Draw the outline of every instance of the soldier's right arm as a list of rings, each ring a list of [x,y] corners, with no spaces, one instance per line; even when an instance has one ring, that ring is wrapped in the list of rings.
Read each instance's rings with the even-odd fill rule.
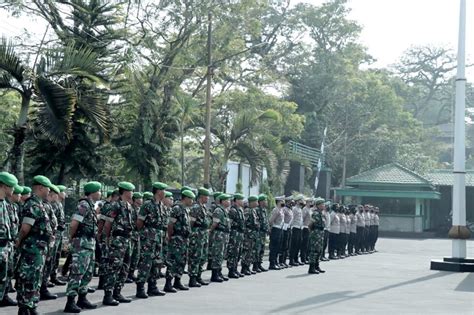
[[[42,210],[37,207],[37,206],[30,204],[24,207],[22,224],[19,233],[18,238],[16,245],[18,248],[30,232],[37,218],[39,218],[42,214]]]
[[[144,203],[140,208],[137,219],[136,225],[138,230],[140,230],[143,228],[148,212],[149,203]]]

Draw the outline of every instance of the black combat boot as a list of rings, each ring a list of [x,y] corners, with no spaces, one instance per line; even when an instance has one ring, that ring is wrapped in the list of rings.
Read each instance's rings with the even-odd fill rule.
[[[114,289],[113,294],[113,298],[120,303],[130,303],[132,300],[123,296],[121,293],[121,289]]]
[[[220,283],[224,281],[224,279],[220,277],[219,272],[219,270],[217,269],[213,269],[212,271],[211,282],[215,282]]]
[[[197,281],[197,277],[195,276],[190,276],[189,280],[189,284],[188,285],[190,288],[195,287],[201,287],[201,284]]]
[[[155,280],[149,280],[148,283],[148,287],[147,294],[150,296],[163,296],[167,294],[165,292],[161,292],[158,288]]]
[[[229,268],[228,278],[234,279],[238,279],[241,277],[236,273],[236,269],[235,268],[231,268],[230,270]]]
[[[200,273],[197,278],[198,283],[200,283],[200,284],[205,286],[209,285],[209,282],[203,280],[201,276],[201,273]]]
[[[253,267],[251,271],[253,274],[258,273],[260,273],[261,272],[257,263],[255,263],[254,262]]]
[[[37,312],[37,308],[36,306],[32,308],[29,308],[28,310],[28,314],[31,315],[39,315],[38,310]]]
[[[241,273],[247,276],[252,275],[252,274],[250,270],[249,266],[247,266],[243,265],[241,269]]]
[[[181,278],[179,277],[175,277],[174,283],[173,286],[174,288],[180,290],[184,291],[189,290],[189,288],[185,286],[181,283]]]
[[[149,297],[148,296],[145,292],[144,285],[144,283],[137,283],[136,286],[137,286],[136,291],[136,297],[141,299],[145,299]]]
[[[166,277],[166,283],[165,281],[164,291],[170,293],[175,293],[178,291],[174,288],[173,287],[172,282],[172,278],[170,277]]]
[[[269,270],[279,270],[281,269],[276,263],[272,262],[271,262],[269,266]]]
[[[52,300],[57,299],[58,296],[54,294],[51,293],[47,288],[46,283],[44,283],[41,285],[40,292],[40,300]]]
[[[97,308],[97,306],[96,304],[92,304],[87,298],[87,294],[79,294],[78,300],[76,305],[82,309],[93,309]]]
[[[321,269],[319,265],[320,264],[316,264],[315,269],[317,271],[320,273],[325,273],[326,271]]]
[[[51,283],[55,284],[53,285],[63,286],[67,284],[66,282],[59,279],[57,277],[56,273],[52,274],[51,273],[50,279]]]
[[[258,266],[260,271],[263,272],[267,272],[268,270],[269,269],[265,269],[262,265],[262,264],[261,262]]]
[[[119,304],[119,302],[114,299],[113,296],[112,291],[108,290],[105,290],[103,301],[103,305],[114,306],[118,306]]]
[[[18,310],[18,315],[29,315],[30,313],[29,314],[29,309],[25,306],[20,306]]]
[[[65,306],[64,311],[66,313],[79,313],[81,312],[81,308],[77,305],[76,304],[75,300],[75,296],[68,296],[67,298],[67,302]]]
[[[3,298],[1,302],[0,300],[0,307],[16,306],[18,305],[17,301],[14,300],[8,296],[8,293],[5,293]]]
[[[309,264],[309,267],[308,274],[319,274],[319,273],[315,268],[315,264]]]
[[[236,266],[234,270],[237,275],[241,278],[245,276],[245,275],[238,271],[237,267]]]
[[[219,276],[225,281],[229,281],[229,278],[223,275],[222,272],[222,268],[219,268],[218,271]]]

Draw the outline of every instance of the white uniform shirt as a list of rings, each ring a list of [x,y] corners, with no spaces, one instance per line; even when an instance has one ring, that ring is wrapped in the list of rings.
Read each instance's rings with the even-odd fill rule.
[[[375,226],[379,226],[380,220],[379,216],[377,215],[379,214],[375,214],[374,224]]]
[[[339,234],[340,232],[340,221],[339,217],[335,211],[331,211],[330,216],[330,233]]]
[[[357,220],[357,226],[360,227],[365,227],[365,219],[363,213],[362,214],[359,210],[356,214]]]
[[[292,210],[293,214],[293,219],[291,225],[292,228],[296,228],[301,229],[303,225],[303,216],[302,209],[298,206],[294,206]]]
[[[357,216],[354,214],[350,214],[350,219],[351,225],[350,232],[352,233],[356,233],[357,231]]]

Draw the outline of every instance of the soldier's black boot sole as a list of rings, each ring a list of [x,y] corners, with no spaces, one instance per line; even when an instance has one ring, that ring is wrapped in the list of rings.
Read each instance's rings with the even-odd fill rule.
[[[81,308],[75,303],[75,297],[73,296],[68,296],[67,298],[67,302],[65,307],[64,310],[65,313],[79,313],[81,312]]]

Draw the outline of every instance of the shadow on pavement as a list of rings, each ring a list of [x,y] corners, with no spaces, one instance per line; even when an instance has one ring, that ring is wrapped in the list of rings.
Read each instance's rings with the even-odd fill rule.
[[[362,298],[369,295],[416,283],[431,280],[452,274],[448,272],[438,272],[433,274],[402,282],[386,286],[362,293],[353,295],[349,295],[355,291],[341,291],[329,293],[326,293],[289,304],[280,307],[269,311],[269,313],[290,311],[291,309],[304,307],[308,307],[310,309],[316,306],[320,307],[328,305],[332,305],[349,300],[354,299]],[[462,285],[464,289],[464,283],[466,282],[465,286],[469,286],[469,284],[474,278],[469,280],[469,275],[458,287],[456,290]],[[305,310],[298,310],[299,313]],[[469,290],[474,290],[469,287]]]
[[[474,274],[472,273],[468,274],[465,279],[459,283],[460,284],[456,287],[455,291],[472,292],[474,292]]]

